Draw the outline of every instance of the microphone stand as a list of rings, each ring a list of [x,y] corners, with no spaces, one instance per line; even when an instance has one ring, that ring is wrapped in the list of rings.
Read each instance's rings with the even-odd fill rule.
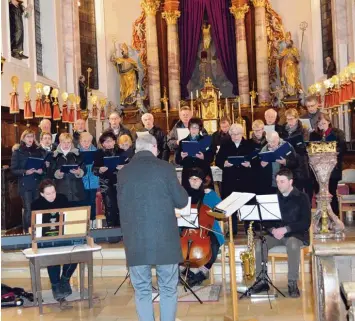
[[[273,284],[273,283],[268,275],[267,267],[267,263],[264,256],[264,247],[267,246],[266,243],[266,239],[264,235],[263,234],[263,221],[260,209],[261,204],[257,201],[256,207],[257,205],[260,222],[260,227],[259,238],[261,241],[261,270],[252,286],[247,289],[240,297],[239,299],[243,299],[242,298],[247,296],[258,297],[258,294],[254,294],[250,293],[254,290],[255,287],[261,283],[266,283],[270,285],[272,287],[284,297],[286,296]],[[267,296],[269,299],[272,298],[276,298],[278,294],[270,294],[267,290]],[[261,295],[262,298],[265,295]]]

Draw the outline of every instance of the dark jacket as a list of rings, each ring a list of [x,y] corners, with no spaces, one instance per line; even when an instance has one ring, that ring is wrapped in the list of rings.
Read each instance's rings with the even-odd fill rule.
[[[50,177],[55,178],[57,192],[63,194],[67,197],[70,202],[76,202],[81,201],[85,199],[85,192],[83,183],[82,178],[86,173],[87,170],[82,156],[77,148],[72,148],[70,152],[65,156],[59,146],[58,146],[57,150],[53,153],[53,157],[51,162],[50,171]],[[80,175],[76,176],[71,173],[65,173],[63,178],[58,178],[56,171],[61,169],[62,165],[79,165],[79,168],[82,170]]]
[[[79,148],[80,142],[80,132],[74,131],[73,132],[73,143],[74,147]],[[92,143],[96,148],[97,146],[96,137],[93,136]],[[84,132],[87,132],[85,129]]]
[[[18,190],[21,195],[26,191],[34,190],[38,189],[38,186],[41,180],[42,175],[36,173],[29,175],[25,175],[26,169],[26,163],[29,157],[44,158],[46,154],[44,150],[40,147],[34,144],[29,148],[23,143],[22,143],[13,151],[11,161],[11,171],[14,175],[18,177]],[[46,171],[45,165],[42,170]]]
[[[305,243],[303,244],[309,244],[309,230],[311,223],[311,207],[310,202],[307,195],[299,190],[295,187],[293,189],[289,195],[285,197],[279,192],[277,193],[279,202],[280,209],[282,220],[280,221],[264,221],[264,226],[272,236],[271,232],[272,228],[286,227],[288,231],[285,235],[285,237],[295,237],[299,239]]]
[[[321,113],[320,110],[317,110],[317,112],[313,114],[309,113],[307,113],[300,117],[303,119],[309,119],[313,130],[316,130],[317,128],[317,124],[319,117]]]
[[[176,154],[175,160],[176,164],[183,166],[182,174],[182,178],[181,176],[183,186],[187,186],[188,182],[188,173],[189,169],[196,167],[202,169],[205,175],[209,175],[211,179],[211,182],[209,187],[213,188],[213,180],[211,168],[211,164],[213,160],[213,154],[211,148],[204,153],[204,159],[202,160],[196,157],[187,156],[182,160],[181,154],[182,150],[182,146],[181,141]],[[193,141],[190,135],[183,140],[185,141]],[[197,141],[201,140],[204,137],[199,135],[197,138]]]
[[[219,130],[219,131],[214,132],[212,135],[212,141],[211,145],[213,154],[216,155],[217,150],[218,146],[221,146],[222,142],[227,140],[231,138],[230,137],[229,133],[225,133]]]
[[[173,165],[154,157],[152,153],[148,151],[141,151],[134,156],[130,163],[125,166],[118,174],[117,199],[119,205],[121,224],[127,262],[128,266],[145,265],[155,265],[176,264],[182,261],[179,232],[174,209],[185,207],[188,201],[188,195],[177,179],[176,173]]]
[[[111,187],[117,183],[117,170],[113,171],[111,171],[107,170],[106,172],[102,173],[99,172],[99,168],[104,166],[104,157],[117,156],[121,155],[123,151],[116,146],[115,147],[114,149],[98,149],[95,155],[94,163],[92,168],[93,174],[99,177],[99,183],[101,191],[101,192],[105,192],[106,189]]]
[[[250,163],[251,163],[250,180],[251,184],[250,185],[250,191],[258,195],[263,194],[263,190],[260,188],[261,184],[259,184],[259,180],[262,174],[262,170],[263,170],[262,166],[261,166],[259,158],[257,156],[251,160]],[[251,151],[252,152],[260,152],[262,149],[267,143],[266,138],[264,133],[262,138],[259,140],[253,135],[251,139],[249,139],[249,143]]]
[[[334,135],[335,138],[337,143],[337,150],[338,154],[337,159],[337,163],[331,174],[331,179],[337,180],[341,180],[342,176],[342,170],[343,156],[347,149],[345,137],[345,133],[340,129],[336,128],[332,128],[328,135]],[[310,141],[321,141],[323,137],[322,133],[316,132],[312,132],[310,135]]]
[[[308,155],[305,142],[299,145],[293,145],[295,151],[297,156],[298,163],[298,167],[293,170],[295,180],[305,180],[310,178],[310,172]],[[280,136],[283,139],[287,141],[289,139],[296,136],[301,135],[304,137],[304,140],[308,140],[308,131],[303,128],[301,121],[298,121],[297,129],[290,134],[288,132],[286,129],[286,123],[283,127],[283,130]]]
[[[226,141],[222,144],[218,153],[216,157],[216,165],[223,171],[222,178],[222,192],[221,194],[223,199],[230,195],[233,191],[242,192],[250,192],[251,188],[251,168],[248,168],[241,165],[235,165],[231,167],[224,167],[225,162],[229,156],[242,156],[249,155],[251,151],[250,145],[248,141],[243,138],[238,148],[237,148],[234,142],[230,139]]]
[[[106,129],[104,132],[113,132],[116,137],[116,141],[120,136],[124,135],[128,135],[132,140],[132,142],[134,142],[134,138],[130,130],[121,124],[119,129],[118,134],[115,134],[114,130],[111,128]]]
[[[149,130],[149,133],[155,137],[157,141],[158,149],[159,153],[157,157],[166,161],[169,161],[170,155],[170,150],[167,144],[167,138],[165,134],[161,128],[154,126]],[[143,132],[148,131],[145,127],[141,131]]]
[[[291,144],[292,152],[285,157],[286,161],[286,166],[280,165],[282,164],[276,165],[279,163],[268,163],[268,165],[262,168],[261,166],[259,180],[258,178],[259,192],[261,194],[270,194],[274,193],[272,187],[276,188],[276,181],[273,187],[273,181],[275,178],[276,172],[280,169],[284,167],[290,169],[295,176],[294,170],[295,172],[298,168],[298,160],[296,154]],[[266,145],[262,148],[261,152],[269,151],[268,145]],[[284,142],[281,138],[279,146],[285,143],[288,144],[288,142]],[[274,169],[273,166],[277,166],[279,167]]]
[[[64,194],[60,194],[56,193],[56,199],[52,202],[48,202],[45,198],[41,196],[32,202],[31,206],[31,210],[36,211],[34,210],[38,210],[55,209],[66,208],[70,206],[70,204],[67,198]]]

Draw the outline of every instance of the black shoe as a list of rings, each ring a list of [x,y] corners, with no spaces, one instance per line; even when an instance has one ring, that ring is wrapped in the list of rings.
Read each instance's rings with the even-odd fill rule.
[[[70,280],[70,279],[63,276],[62,275],[60,285],[60,289],[62,293],[64,298],[65,298],[71,295],[72,294],[72,290],[69,282]]]
[[[22,60],[22,58],[21,54],[16,51],[13,51],[11,54],[12,57],[17,59]]]
[[[28,59],[29,57],[23,54],[20,54],[22,60],[23,59]]]
[[[203,281],[207,279],[206,275],[203,272],[199,271],[198,273],[194,274],[194,276],[189,279],[188,280],[187,282],[190,287],[192,287],[200,285]]]
[[[64,299],[64,296],[61,289],[61,284],[59,283],[57,284],[52,284],[52,292],[53,296],[56,301],[60,301],[60,300]]]
[[[300,297],[300,292],[297,285],[297,281],[292,280],[289,280],[288,283],[288,290],[289,296],[293,298],[297,298]]]
[[[261,293],[259,292],[265,292],[270,290],[269,284],[265,281],[261,281],[259,278],[260,281],[257,280],[257,282],[248,292],[249,295]]]

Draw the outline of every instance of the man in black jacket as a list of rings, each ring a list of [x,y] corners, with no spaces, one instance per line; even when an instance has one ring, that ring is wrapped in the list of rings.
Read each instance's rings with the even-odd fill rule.
[[[167,144],[167,139],[165,134],[162,129],[154,125],[154,117],[151,113],[146,113],[142,115],[141,119],[144,126],[144,128],[139,132],[147,133],[147,132],[155,137],[157,141],[158,152],[159,152],[157,157],[166,161],[169,161],[170,154],[170,150]],[[137,134],[138,136],[141,134]]]
[[[290,297],[297,298],[300,294],[297,284],[299,276],[300,252],[301,247],[309,244],[309,230],[311,222],[311,209],[309,200],[307,194],[303,193],[293,186],[293,176],[292,171],[286,168],[283,168],[277,173],[276,178],[278,190],[278,197],[282,221],[270,221],[264,222],[264,226],[269,234],[265,236],[267,246],[264,246],[264,251],[263,256],[266,262],[268,255],[268,250],[276,246],[286,246],[288,258],[288,290]],[[256,274],[259,275],[261,268],[261,244],[257,241],[255,250],[256,262]],[[260,281],[254,288],[252,292],[257,293],[269,290],[269,286],[266,282]]]
[[[222,117],[220,120],[220,130],[217,131],[212,134],[212,143],[211,145],[213,154],[216,155],[222,143],[223,142],[229,139],[230,139],[229,131],[231,124],[231,120],[227,117]]]
[[[122,135],[127,135],[134,141],[132,134],[129,129],[125,127],[121,124],[122,122],[122,118],[119,112],[117,111],[113,111],[109,116],[109,118],[110,128],[106,129],[105,132],[109,131],[113,132],[116,138],[116,140]]]
[[[81,119],[77,119],[74,125],[73,136],[73,144],[75,148],[79,148],[80,138],[80,134],[84,132],[87,132],[86,128],[86,124],[85,120]],[[97,146],[96,138],[94,135],[93,137],[92,143],[96,148]]]

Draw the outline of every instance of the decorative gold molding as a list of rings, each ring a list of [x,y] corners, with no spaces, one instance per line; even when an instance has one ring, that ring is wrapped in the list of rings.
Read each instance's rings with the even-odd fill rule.
[[[159,9],[160,5],[160,0],[142,0],[141,2],[141,6],[147,16],[155,16],[158,9]]]
[[[266,5],[266,0],[252,0],[254,7],[265,7]]]
[[[168,25],[173,25],[177,24],[177,20],[180,16],[181,15],[180,11],[176,10],[172,10],[174,11],[166,11],[162,12],[162,18],[165,19]]]
[[[311,142],[307,148],[307,150],[310,155],[320,153],[336,153],[337,150],[336,149],[337,144],[335,141],[331,142],[326,142],[320,141],[322,142]]]
[[[233,5],[230,9],[231,14],[233,14],[236,20],[237,19],[243,19],[245,18],[245,14],[249,11],[249,6],[246,4],[242,5],[244,6],[237,7]]]

